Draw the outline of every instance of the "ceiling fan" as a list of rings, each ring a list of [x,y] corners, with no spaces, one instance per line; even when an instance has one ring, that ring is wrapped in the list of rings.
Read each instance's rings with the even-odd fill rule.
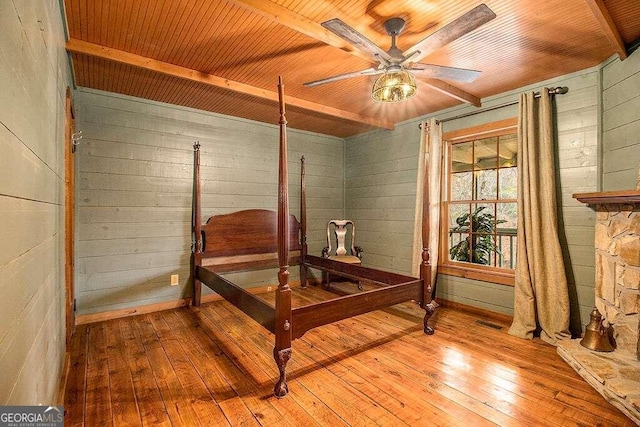
[[[405,20],[398,17],[388,19],[383,25],[391,40],[391,47],[386,52],[363,35],[339,19],[335,18],[320,24],[325,28],[351,44],[357,49],[369,55],[379,64],[377,68],[368,68],[364,70],[341,74],[303,84],[307,87],[312,87],[358,76],[381,75],[375,82],[372,93],[373,100],[384,102],[395,102],[407,99],[415,94],[416,86],[412,72],[425,77],[466,82],[472,82],[480,75],[480,71],[429,64],[424,64],[417,62],[442,47],[495,18],[495,13],[486,4],[481,4],[425,38],[405,51],[401,51],[396,45],[396,39],[405,28]]]

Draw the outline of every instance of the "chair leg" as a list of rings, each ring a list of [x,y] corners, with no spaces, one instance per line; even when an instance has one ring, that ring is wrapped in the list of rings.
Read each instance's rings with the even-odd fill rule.
[[[323,284],[326,289],[330,289],[330,280],[331,278],[329,273],[325,271],[323,271],[322,276],[323,276],[322,279]]]

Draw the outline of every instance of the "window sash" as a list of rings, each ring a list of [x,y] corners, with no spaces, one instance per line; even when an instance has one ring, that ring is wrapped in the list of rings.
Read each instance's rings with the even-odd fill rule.
[[[492,215],[496,216],[493,221],[497,221],[497,213],[499,204],[517,203],[517,199],[511,198],[500,198],[500,171],[512,166],[503,167],[498,154],[495,168],[485,170],[496,170],[496,183],[498,187],[494,198],[452,200],[452,171],[453,147],[458,144],[497,136],[496,152],[500,153],[500,137],[516,133],[517,118],[513,118],[446,133],[442,138],[445,143],[447,156],[442,173],[442,193],[445,197],[441,205],[441,216],[442,220],[439,271],[440,273],[497,283],[513,285],[514,277],[514,269],[500,267],[502,260],[497,260],[498,256],[494,251],[491,255],[492,263],[497,265],[487,265],[463,261],[451,260],[449,252],[451,245],[450,231],[457,225],[450,222],[450,205],[466,205],[470,207],[470,213],[474,205],[488,204],[493,207]],[[497,245],[502,245],[501,238],[511,239],[508,246],[510,254],[512,260],[516,250],[515,228],[500,228],[500,224],[494,223],[494,232],[486,233],[470,231],[458,233],[480,236],[485,235],[493,236]],[[477,179],[473,175],[471,197],[477,197]],[[471,165],[475,164],[475,144],[472,144]],[[471,172],[475,175],[478,170],[472,166]]]

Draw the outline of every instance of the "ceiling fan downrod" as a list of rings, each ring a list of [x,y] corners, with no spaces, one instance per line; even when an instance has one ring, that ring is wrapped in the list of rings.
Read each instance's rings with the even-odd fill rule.
[[[396,43],[396,37],[404,30],[406,23],[404,19],[398,17],[387,19],[383,25],[388,35],[391,36],[391,46],[387,52],[389,56],[398,61],[403,59],[402,51],[397,48]]]

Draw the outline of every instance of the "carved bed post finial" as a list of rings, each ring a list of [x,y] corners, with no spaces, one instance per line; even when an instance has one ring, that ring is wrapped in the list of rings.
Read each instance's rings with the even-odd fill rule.
[[[193,145],[194,153],[194,180],[193,191],[192,222],[192,242],[193,240],[192,257],[193,299],[192,302],[195,307],[199,306],[201,301],[201,283],[197,278],[196,269],[201,265],[202,255],[202,237],[201,214],[201,194],[200,171],[200,144],[197,140]]]
[[[280,376],[274,388],[274,395],[279,398],[286,396],[288,392],[288,386],[286,382],[286,365],[291,356],[292,329],[291,308],[291,290],[288,283],[289,275],[288,267],[289,241],[290,237],[289,230],[288,178],[287,159],[287,143],[284,95],[284,87],[281,76],[278,80],[278,89],[280,113],[279,167],[278,180],[278,220],[277,225],[278,229],[277,238],[279,271],[278,276],[279,285],[275,295],[275,337],[274,358],[279,370]]]

